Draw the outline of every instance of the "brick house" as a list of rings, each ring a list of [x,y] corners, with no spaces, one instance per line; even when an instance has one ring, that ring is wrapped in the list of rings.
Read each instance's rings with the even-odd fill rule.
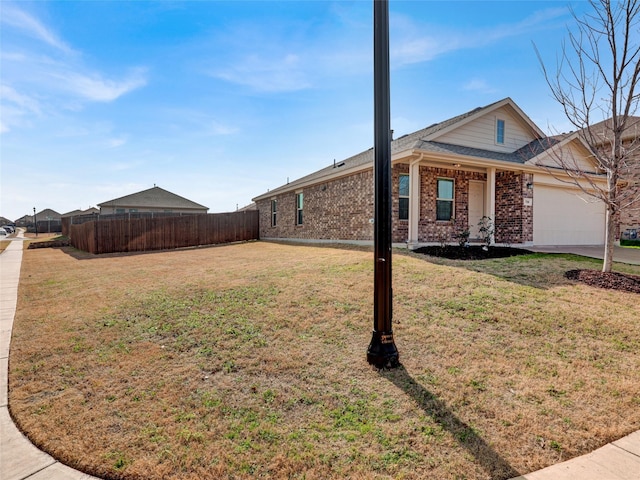
[[[103,215],[108,214],[141,213],[185,214],[206,214],[209,208],[154,185],[154,187],[146,190],[103,202],[97,205],[100,209],[99,213]]]
[[[621,169],[621,179],[619,183],[624,192],[626,205],[622,205],[618,219],[618,236],[624,238],[629,238],[634,230],[636,238],[640,235],[640,117],[633,116],[628,119],[627,127],[622,135],[623,146],[629,156],[625,161]],[[611,137],[611,121],[606,121],[596,125],[591,129],[599,140],[598,145],[602,149],[610,148],[610,143],[606,140]]]
[[[556,139],[546,136],[509,97],[430,126],[392,141],[392,180],[393,242],[414,245],[452,240],[456,234],[468,230],[473,240],[479,236],[478,222],[485,215],[494,221],[496,243],[531,245],[602,244],[604,239],[604,206],[589,199],[578,189],[560,181],[540,165],[553,166],[552,157],[560,152],[569,153],[591,171],[596,182],[602,181],[590,159],[587,147],[577,138]],[[260,213],[260,238],[329,241],[371,242],[373,237],[374,188],[373,179],[373,148],[253,198]]]

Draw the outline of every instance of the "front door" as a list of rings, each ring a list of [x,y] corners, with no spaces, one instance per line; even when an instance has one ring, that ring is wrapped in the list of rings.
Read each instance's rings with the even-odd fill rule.
[[[470,181],[469,184],[468,209],[468,223],[470,235],[470,239],[479,239],[479,228],[478,224],[483,216],[485,215],[485,182],[474,181]]]

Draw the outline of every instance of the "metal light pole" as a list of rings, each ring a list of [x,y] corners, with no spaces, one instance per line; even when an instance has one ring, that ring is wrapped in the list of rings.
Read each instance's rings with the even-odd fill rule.
[[[36,237],[37,239],[38,233],[37,220],[36,213],[36,209],[37,208],[33,207],[34,217],[34,226]]]
[[[367,351],[367,362],[379,368],[394,368],[399,366],[399,355],[393,339],[392,324],[392,283],[391,224],[392,220],[391,189],[391,148],[390,103],[389,38],[388,0],[374,0],[374,181],[375,187],[374,210],[374,315],[372,338]]]

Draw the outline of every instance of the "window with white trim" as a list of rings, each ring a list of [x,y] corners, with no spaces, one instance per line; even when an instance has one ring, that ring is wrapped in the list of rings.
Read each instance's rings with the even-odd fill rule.
[[[277,225],[277,199],[272,199],[271,202],[271,226],[274,227]]]
[[[303,223],[303,194],[302,192],[298,192],[297,194],[296,192],[296,225],[302,225]]]
[[[399,177],[399,220],[409,220],[409,192],[410,176],[406,174],[400,174]]]
[[[436,220],[443,221],[449,221],[453,218],[454,206],[454,180],[450,179],[437,178],[437,185],[436,214]]]
[[[505,121],[502,119],[497,119],[496,122],[496,143],[499,144],[504,144],[505,142]]]

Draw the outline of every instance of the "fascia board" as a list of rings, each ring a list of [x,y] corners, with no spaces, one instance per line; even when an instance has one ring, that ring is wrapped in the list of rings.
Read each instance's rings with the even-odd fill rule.
[[[563,180],[559,178],[560,176],[545,170],[543,170],[534,175],[534,184],[575,189],[580,189],[575,183],[576,182],[583,186],[586,190],[592,190],[587,179],[571,179]],[[589,175],[589,180],[600,187],[605,188],[607,184],[606,177],[601,176]],[[558,174],[562,174],[563,172],[559,170]]]

